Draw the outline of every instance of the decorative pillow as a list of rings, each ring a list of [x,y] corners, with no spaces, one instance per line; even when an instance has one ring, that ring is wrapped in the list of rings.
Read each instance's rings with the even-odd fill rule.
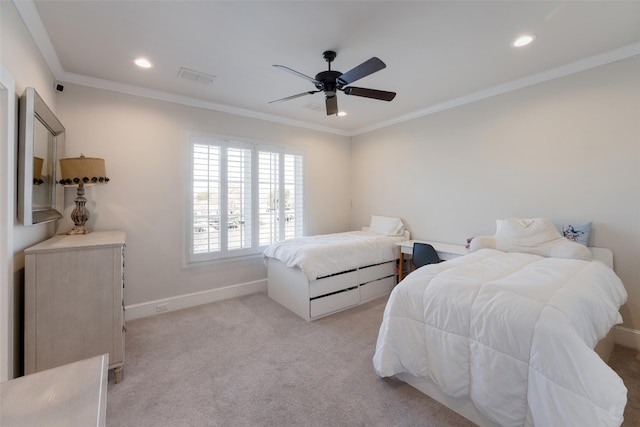
[[[509,218],[496,221],[496,232],[494,236],[482,236],[476,237],[471,241],[470,248],[471,252],[483,248],[493,248],[507,252],[518,252],[529,253],[547,257],[567,258],[588,260],[592,259],[590,250],[585,246],[565,239],[558,231],[555,226],[550,220],[543,218]]]
[[[592,224],[592,221],[584,221],[580,222],[554,223],[559,233],[569,240],[587,246],[591,228]]]
[[[404,231],[404,227],[402,222],[399,218],[371,215],[370,231],[377,234],[393,236],[391,235],[402,235]]]
[[[466,239],[466,243],[465,247],[466,249],[470,249],[470,247],[471,243],[474,238],[475,237],[471,237]]]

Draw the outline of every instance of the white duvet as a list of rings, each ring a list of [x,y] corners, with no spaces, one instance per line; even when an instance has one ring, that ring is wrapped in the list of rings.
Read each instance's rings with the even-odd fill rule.
[[[480,412],[503,426],[617,426],[622,423],[627,391],[621,379],[592,349],[621,318],[618,309],[628,298],[624,287],[613,271],[600,262],[549,258],[520,253],[506,253],[492,249],[482,249],[474,253],[439,264],[428,265],[411,273],[394,289],[387,304],[379,333],[373,364],[378,376],[386,377],[401,373],[430,378],[446,393],[454,397],[468,397]]]
[[[287,240],[270,245],[264,252],[267,263],[269,258],[278,259],[288,267],[296,267],[301,269],[310,281],[318,278],[361,267],[398,259],[400,248],[394,243],[406,240],[406,236],[387,236],[365,231],[346,232],[312,236]]]

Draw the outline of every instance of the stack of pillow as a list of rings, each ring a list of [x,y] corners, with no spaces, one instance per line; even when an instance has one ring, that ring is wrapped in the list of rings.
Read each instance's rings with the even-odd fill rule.
[[[492,236],[479,236],[472,239],[469,246],[471,252],[484,248],[492,248],[507,252],[518,252],[529,253],[549,257],[591,260],[592,256],[591,251],[587,248],[588,232],[571,227],[562,226],[567,234],[563,235],[551,220],[544,218],[508,218],[496,221],[496,233]],[[576,243],[579,241],[584,244]]]

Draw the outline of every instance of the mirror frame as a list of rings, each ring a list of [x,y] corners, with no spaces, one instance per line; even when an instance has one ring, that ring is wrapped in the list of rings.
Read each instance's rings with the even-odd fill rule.
[[[34,88],[27,87],[20,98],[19,107],[19,130],[18,195],[18,216],[22,223],[26,226],[53,221],[61,218],[64,207],[64,187],[56,184],[60,178],[58,159],[64,157],[65,135],[65,129],[62,124],[38,94]],[[34,210],[32,205],[33,191],[33,176],[34,128],[36,119],[43,124],[53,137],[51,178],[48,190],[51,195],[51,205],[46,209]]]

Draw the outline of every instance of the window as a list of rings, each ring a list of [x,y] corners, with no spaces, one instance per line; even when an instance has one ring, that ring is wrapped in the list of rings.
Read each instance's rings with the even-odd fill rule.
[[[190,190],[188,232],[189,236],[188,262],[195,262],[260,253],[269,245],[277,241],[302,236],[303,232],[303,186],[304,158],[302,152],[270,146],[205,136],[190,135],[189,139],[190,155]]]

